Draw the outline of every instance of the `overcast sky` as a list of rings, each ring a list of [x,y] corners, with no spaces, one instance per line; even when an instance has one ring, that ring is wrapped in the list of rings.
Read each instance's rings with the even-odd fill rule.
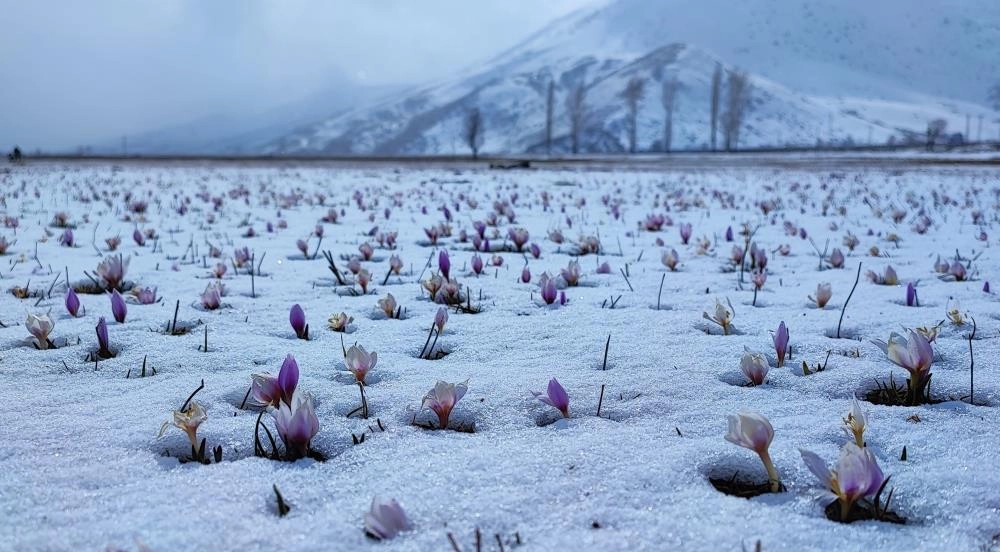
[[[0,151],[16,143],[25,148],[67,148],[188,121],[223,111],[245,112],[287,103],[330,87],[344,79],[373,84],[415,83],[440,77],[508,47],[553,19],[596,0],[0,0]]]

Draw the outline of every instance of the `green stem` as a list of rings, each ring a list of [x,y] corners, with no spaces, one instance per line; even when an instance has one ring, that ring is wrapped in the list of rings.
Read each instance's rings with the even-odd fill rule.
[[[763,450],[759,455],[766,469],[770,484],[771,492],[775,493],[780,492],[781,488],[780,478],[775,468],[767,450]]]

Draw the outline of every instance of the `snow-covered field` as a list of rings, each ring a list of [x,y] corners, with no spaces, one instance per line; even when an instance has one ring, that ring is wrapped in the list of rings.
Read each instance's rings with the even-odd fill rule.
[[[527,550],[737,550],[761,544],[762,550],[1000,550],[1000,372],[1000,302],[983,285],[996,277],[1000,189],[996,169],[945,167],[863,170],[727,168],[691,172],[562,171],[496,172],[470,169],[99,165],[14,166],[0,174],[2,237],[15,242],[0,260],[0,376],[5,388],[0,443],[0,549],[8,550],[331,550],[451,550],[450,533],[462,551],[474,550],[478,528],[484,549]],[[823,487],[802,461],[799,448],[811,450],[832,465],[849,437],[843,420],[852,403],[890,375],[901,384],[908,375],[871,341],[942,321],[932,367],[931,404],[909,407],[859,403],[867,418],[864,440],[894,490],[890,508],[908,523],[830,521],[824,513]],[[262,409],[245,400],[254,373],[276,373],[290,353],[301,370],[296,400],[311,393],[320,427],[309,447],[327,460],[285,461],[254,456],[254,428]],[[769,451],[786,492],[744,499],[717,492],[708,477],[768,481],[756,454],[726,441],[727,416],[745,408],[768,417],[775,433]],[[125,285],[155,288],[159,302],[142,305],[128,293],[126,322],[114,323],[108,294],[82,294],[78,318],[66,312],[66,279],[85,289],[103,258],[120,253],[129,263]],[[453,308],[435,349],[449,354],[433,361],[419,358],[439,308],[420,283],[438,272],[442,250],[473,314]],[[364,519],[374,497],[399,500],[412,528],[381,545],[364,535]],[[769,370],[764,385],[749,387],[740,367],[744,348],[775,356],[772,335],[782,321],[790,331],[791,358]],[[188,437],[176,426],[156,435],[204,379],[195,399],[208,416],[196,433],[206,440],[207,463],[192,462]],[[438,421],[421,401],[438,380],[458,384],[468,379],[468,392],[455,407],[449,431],[416,426]],[[744,283],[730,258],[745,225],[767,257],[767,278],[755,300],[748,258]],[[378,353],[365,387],[369,419],[349,415],[362,401],[344,362],[342,341]],[[374,248],[369,293],[337,284],[321,251],[329,250],[345,280],[354,280],[348,261],[366,241]],[[556,377],[569,395],[569,420],[533,396]],[[24,326],[27,315],[48,313],[54,349],[39,350]],[[219,262],[226,268],[221,309],[205,309],[201,298]],[[493,252],[480,252],[482,275],[472,274],[474,223],[494,221],[483,230]],[[731,336],[704,318],[718,300],[735,310]],[[94,362],[95,326],[103,315],[115,357]],[[554,276],[567,301],[545,305],[538,284],[544,271]],[[511,228],[525,228],[541,256],[512,252]],[[845,253],[844,268],[823,267],[810,241]],[[288,319],[291,305],[300,304],[310,327],[308,340],[297,339]],[[967,274],[961,282],[935,271],[938,256],[950,263],[958,254]],[[975,318],[975,406],[969,405],[971,320]],[[377,302],[391,293],[402,308],[402,319],[386,318]],[[329,330],[327,319],[342,310],[355,319],[344,334]],[[578,286],[566,286],[558,274],[576,259],[583,271]],[[878,286],[864,276],[893,266],[900,283]],[[844,315],[841,339],[832,337],[861,262],[861,279]],[[431,245],[425,232],[451,216],[450,233]],[[233,255],[246,246],[260,270],[234,266]],[[808,299],[826,281],[833,297],[822,310]],[[72,229],[74,246],[61,245],[65,229],[52,225],[60,212]],[[651,213],[671,219],[657,232],[641,227]],[[576,256],[582,239],[600,242],[600,253]],[[661,257],[673,249],[680,257],[676,272],[666,269]],[[905,306],[909,282],[916,282],[920,306]],[[825,371],[804,376],[801,363],[822,364],[829,354]],[[168,332],[177,301],[183,336]],[[386,276],[392,254],[404,261],[400,275]],[[279,517],[273,485],[292,508]],[[390,232],[397,232],[395,250],[378,245]],[[681,224],[691,224],[690,244],[681,243]],[[115,235],[123,240],[114,254],[104,241]],[[261,422],[275,433],[274,415],[265,411]],[[139,246],[134,230],[156,234]],[[858,237],[853,252],[844,245],[848,234]],[[27,286],[27,299],[9,292]]]

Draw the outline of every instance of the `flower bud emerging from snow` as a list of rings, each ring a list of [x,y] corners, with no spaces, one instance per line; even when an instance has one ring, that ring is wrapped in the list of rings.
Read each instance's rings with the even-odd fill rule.
[[[821,283],[817,285],[815,297],[811,296],[809,297],[820,309],[824,308],[832,296],[832,287],[830,283]]]
[[[756,452],[764,464],[768,474],[772,492],[778,492],[781,488],[780,479],[774,467],[769,455],[768,449],[774,436],[774,431],[768,419],[761,414],[751,411],[742,411],[734,415],[728,415],[728,431],[724,438],[729,442]]]
[[[387,540],[393,538],[401,532],[410,529],[410,523],[403,509],[395,499],[387,501],[381,501],[375,498],[372,502],[369,512],[364,515],[365,532],[370,537],[377,540]]]
[[[667,267],[671,271],[675,271],[679,261],[679,256],[675,249],[672,248],[668,251],[664,251],[661,260],[663,265]]]
[[[954,281],[962,281],[966,280],[967,276],[967,271],[965,266],[956,260],[949,266],[948,274],[956,280]]]
[[[569,262],[568,266],[560,271],[562,278],[568,286],[576,286],[579,282],[581,271],[580,266],[578,261],[573,260]]]
[[[865,447],[864,434],[867,424],[867,417],[856,398],[854,399],[847,415],[844,419],[845,426],[845,430],[850,437],[854,439],[858,447]]]
[[[946,261],[942,261],[942,260],[939,254],[934,264],[934,270],[939,273],[944,274],[948,273],[951,265]]]
[[[740,368],[747,380],[754,386],[758,386],[763,384],[769,370],[769,366],[767,361],[763,354],[746,350],[743,354],[741,358]]]
[[[296,335],[300,339],[308,339],[308,326],[306,323],[305,313],[299,304],[295,304],[290,308],[289,321]]]
[[[692,234],[692,225],[689,223],[681,223],[679,226],[679,233],[683,244],[687,245],[689,241]]]
[[[905,300],[906,306],[911,307],[919,306],[916,287],[913,282],[909,282],[906,289],[906,298]]]
[[[145,245],[145,237],[141,231],[137,227],[133,232],[133,239],[136,244],[141,247]]]
[[[385,297],[378,300],[377,303],[380,310],[389,318],[394,318],[397,310],[397,303],[393,295],[389,292]]]
[[[731,226],[728,226],[725,232],[725,241],[729,242],[733,242],[734,236],[733,231]]]
[[[543,274],[539,281],[541,297],[546,304],[551,305],[557,300],[557,289],[553,278],[549,277],[547,274]]]
[[[468,379],[464,382],[459,384],[453,384],[442,381],[438,381],[436,385],[423,398],[422,405],[431,409],[438,416],[438,429],[447,429],[451,411],[466,393],[468,388]]]
[[[365,242],[360,245],[358,249],[361,255],[363,260],[371,260],[374,254],[374,250],[368,242]]]
[[[354,319],[346,314],[347,313],[342,312],[341,313],[332,315],[328,320],[329,328],[334,331],[339,332],[344,332],[353,320]]]
[[[470,264],[473,271],[476,275],[482,274],[483,269],[483,262],[481,258],[478,254],[474,254],[471,260]]]
[[[548,236],[549,240],[557,244],[562,244],[564,241],[564,237],[561,231],[557,229],[549,230]]]
[[[120,323],[124,323],[127,315],[127,307],[123,298],[117,290],[113,290],[110,296],[111,308],[113,316],[116,322]]]
[[[991,293],[990,290],[990,285],[988,281],[985,281],[982,290],[983,292],[988,294]]]
[[[304,255],[302,256],[308,257],[308,245],[306,241],[299,238],[296,242],[296,246],[299,251]]]
[[[537,259],[540,258],[541,253],[541,249],[540,248],[536,243],[532,243],[530,246],[530,252],[533,257]]]
[[[556,378],[553,378],[549,381],[546,393],[532,392],[533,395],[542,402],[560,411],[565,418],[570,418],[569,407],[569,397],[562,385],[558,382]]]
[[[703,318],[717,324],[723,329],[724,335],[729,335],[731,328],[731,324],[734,317],[734,312],[721,303],[717,298],[715,302],[714,314],[710,316],[707,312],[703,312]]]
[[[281,402],[274,412],[274,418],[278,433],[285,446],[287,460],[296,460],[302,458],[308,454],[312,438],[319,432],[320,425],[315,412],[311,396],[307,394],[295,394],[289,403]]]
[[[789,338],[789,334],[784,322],[781,321],[777,330],[773,336],[773,343],[775,348],[778,367],[783,367],[785,356],[788,350]]]
[[[188,405],[186,410],[178,410],[173,412],[173,417],[172,421],[165,422],[159,431],[159,436],[162,436],[168,426],[172,424],[186,433],[194,451],[199,449],[197,435],[197,431],[199,427],[207,418],[207,414],[200,404],[193,399]]]
[[[834,248],[828,260],[830,267],[835,268],[842,268],[844,265],[845,257],[839,248]]]
[[[202,307],[208,310],[213,310],[217,309],[221,306],[222,286],[214,282],[207,285],[200,298]]]
[[[451,263],[450,262],[450,258],[446,250],[442,249],[439,253],[438,259],[439,269],[444,279],[449,279]]]
[[[520,279],[522,283],[529,283],[531,280],[531,273],[529,268],[526,264],[522,270]]]
[[[110,349],[109,342],[109,338],[106,320],[104,317],[100,317],[95,329],[98,342],[98,355],[102,358],[111,358],[113,354]]]
[[[519,252],[522,251],[523,247],[527,242],[529,238],[529,234],[527,230],[521,227],[508,229],[508,236],[514,244],[515,250]]]
[[[30,334],[34,337],[37,348],[44,350],[49,348],[51,343],[48,337],[55,325],[48,315],[43,314],[39,315],[28,313],[26,320],[25,325]]]
[[[60,245],[67,247],[74,247],[75,245],[74,235],[71,229],[67,228],[63,232],[59,239]]]
[[[751,275],[751,279],[754,285],[756,290],[762,289],[767,279],[767,270],[758,269],[753,271]]]
[[[852,507],[858,500],[873,496],[881,487],[884,480],[884,476],[874,456],[869,449],[860,447],[853,443],[845,443],[835,469],[831,470],[820,457],[811,451],[800,449],[800,453],[807,467],[825,487],[829,497],[840,500],[842,521],[847,521]]]
[[[77,317],[81,304],[78,296],[72,287],[68,287],[65,299],[65,306],[69,314],[73,317]]]
[[[130,259],[125,259],[120,255],[109,255],[103,259],[96,269],[97,274],[101,279],[106,289],[118,289],[124,280],[126,274]]]
[[[390,271],[395,274],[399,275],[403,267],[403,263],[398,255],[393,254],[389,260]]]
[[[434,325],[437,329],[437,332],[440,334],[443,330],[449,318],[448,312],[445,307],[439,307],[434,320]]]
[[[347,351],[345,358],[345,365],[350,372],[355,376],[357,382],[364,383],[367,373],[374,368],[377,362],[377,353],[373,352],[369,353],[361,346],[353,345]]]

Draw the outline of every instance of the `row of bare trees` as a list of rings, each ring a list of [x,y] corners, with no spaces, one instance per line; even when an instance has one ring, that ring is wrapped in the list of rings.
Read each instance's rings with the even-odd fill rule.
[[[710,104],[710,147],[714,152],[717,148],[717,133],[721,131],[723,148],[727,151],[738,149],[740,132],[751,105],[752,86],[748,74],[738,69],[725,71],[720,64],[716,64],[711,83]],[[586,128],[589,111],[587,100],[588,86],[581,82],[570,90],[565,99],[565,109],[569,127],[568,135],[570,152],[575,155],[580,152],[582,136]],[[639,110],[646,93],[646,80],[637,76],[629,79],[619,96],[625,101],[626,113],[625,125],[627,136],[629,153],[637,152],[638,120]],[[671,152],[673,135],[673,118],[677,108],[678,98],[682,85],[675,74],[670,74],[663,80],[660,99],[664,112],[662,151]],[[475,160],[482,144],[484,131],[482,113],[477,107],[468,112],[465,122],[463,137]],[[547,154],[551,154],[554,135],[556,101],[554,81],[550,81],[546,91],[545,106],[544,148]]]

